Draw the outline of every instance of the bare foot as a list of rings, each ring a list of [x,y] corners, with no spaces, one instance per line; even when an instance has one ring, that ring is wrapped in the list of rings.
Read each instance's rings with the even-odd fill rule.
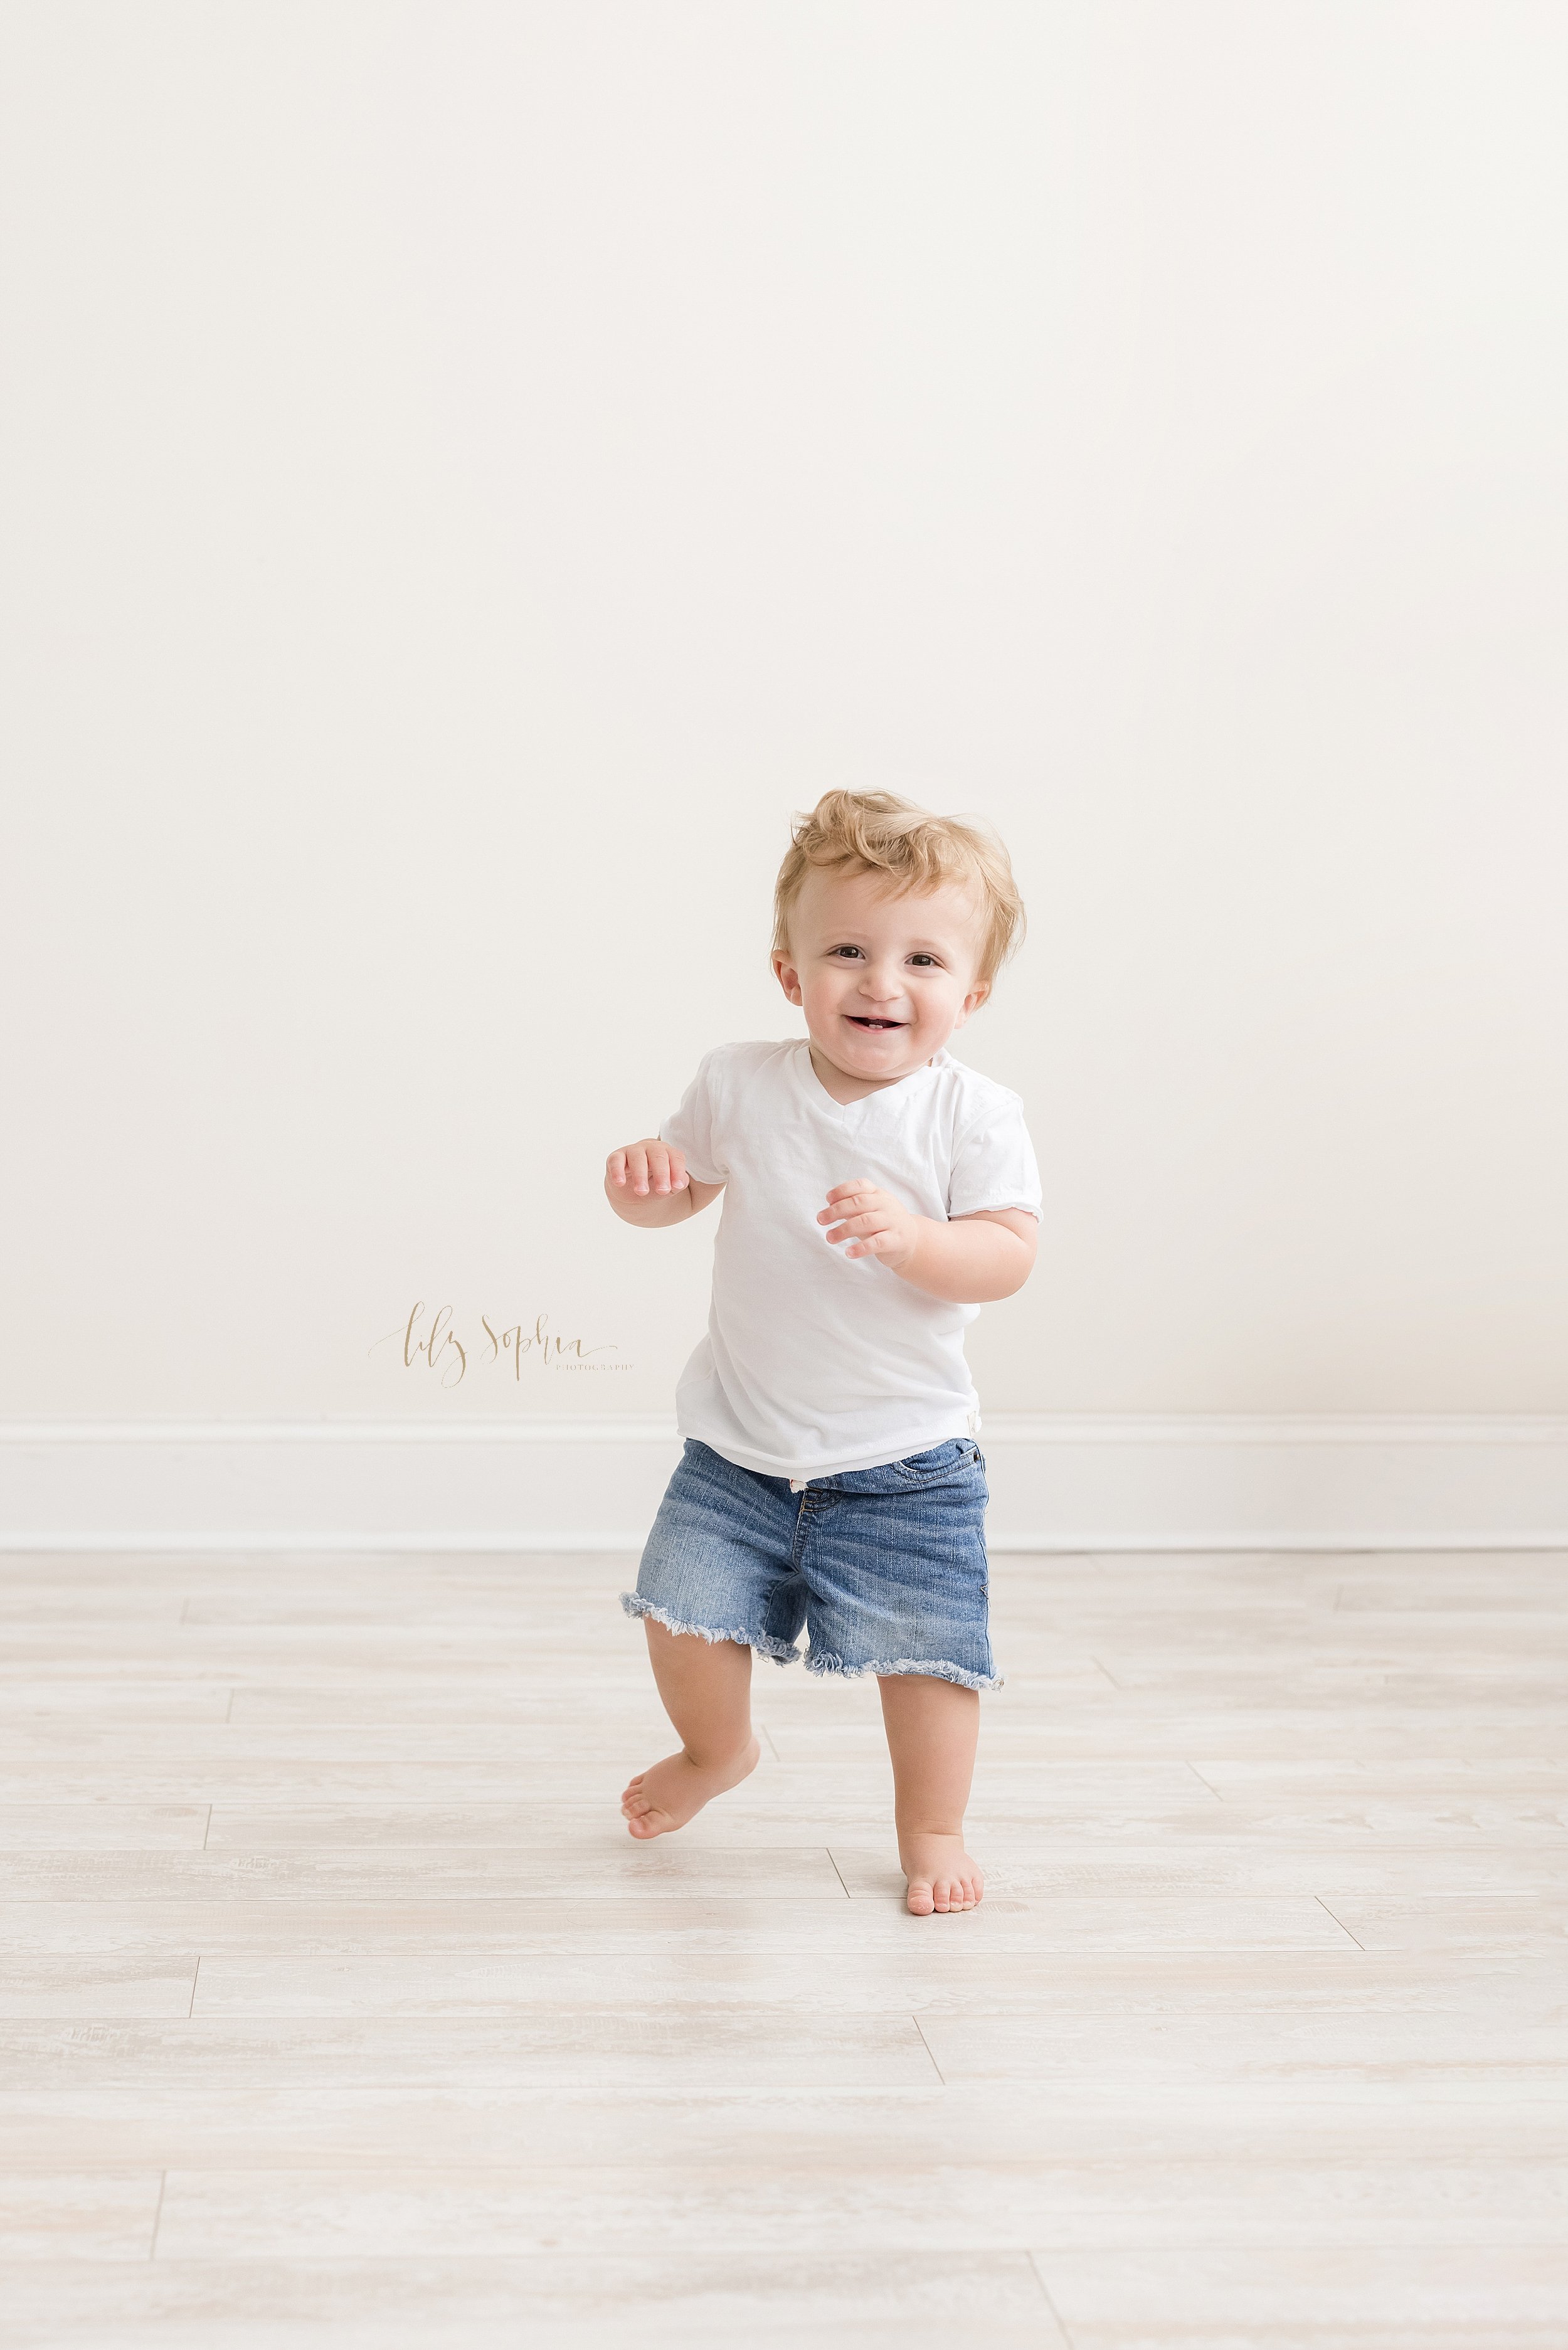
[[[900,1845],[900,1859],[908,1880],[907,1907],[911,1915],[950,1914],[973,1909],[983,1897],[983,1875],[980,1866],[966,1852],[961,1835],[922,1834],[908,1836]]]
[[[735,1758],[725,1763],[701,1767],[683,1751],[671,1754],[633,1777],[623,1794],[621,1808],[631,1835],[645,1840],[683,1826],[712,1797],[736,1785],[755,1768],[761,1751],[754,1736]]]

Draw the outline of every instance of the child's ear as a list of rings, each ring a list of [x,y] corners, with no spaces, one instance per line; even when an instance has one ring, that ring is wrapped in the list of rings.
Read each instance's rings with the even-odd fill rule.
[[[793,1004],[799,1005],[804,1002],[797,972],[785,952],[780,951],[772,955],[772,965],[787,999]]]
[[[955,1026],[962,1026],[972,1013],[983,1005],[992,992],[992,983],[988,981],[979,981],[966,994]]]

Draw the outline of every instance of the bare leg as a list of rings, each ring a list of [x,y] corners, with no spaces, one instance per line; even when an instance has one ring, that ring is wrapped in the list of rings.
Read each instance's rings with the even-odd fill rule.
[[[710,1642],[693,1634],[676,1635],[652,1617],[644,1618],[651,1664],[662,1702],[682,1742],[681,1749],[633,1777],[622,1796],[622,1809],[631,1835],[645,1840],[681,1826],[713,1796],[735,1785],[754,1769],[760,1752],[751,1728],[749,1708],[752,1653],[749,1647],[731,1641]]]
[[[975,1908],[982,1897],[984,1876],[964,1848],[963,1824],[978,1742],[979,1692],[925,1674],[879,1676],[885,1725],[894,1775],[896,1816],[900,1860],[908,1880],[907,1907],[913,1915],[956,1912]]]

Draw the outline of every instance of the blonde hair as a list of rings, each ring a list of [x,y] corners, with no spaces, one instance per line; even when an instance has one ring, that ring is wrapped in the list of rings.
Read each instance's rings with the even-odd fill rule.
[[[978,977],[989,984],[1024,936],[1025,915],[1006,848],[995,834],[973,819],[935,816],[889,793],[833,790],[824,795],[810,815],[797,815],[792,827],[792,844],[780,867],[774,894],[774,952],[788,951],[788,916],[811,868],[846,873],[880,871],[888,877],[888,895],[927,891],[948,883],[970,885],[979,896],[982,925]]]

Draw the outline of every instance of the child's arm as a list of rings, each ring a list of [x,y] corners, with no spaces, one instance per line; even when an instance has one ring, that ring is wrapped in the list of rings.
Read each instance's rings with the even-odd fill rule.
[[[1011,1296],[1026,1282],[1036,1256],[1039,1226],[1033,1214],[1020,1209],[980,1211],[945,1222],[917,1215],[876,1186],[862,1180],[836,1185],[816,1221],[831,1227],[825,1236],[832,1243],[847,1242],[846,1256],[872,1255],[919,1290],[948,1302],[981,1304]]]
[[[607,1156],[605,1181],[606,1194],[618,1215],[630,1223],[651,1228],[680,1222],[702,1211],[723,1188],[722,1183],[702,1182],[687,1174],[682,1151],[653,1137],[619,1148]]]

